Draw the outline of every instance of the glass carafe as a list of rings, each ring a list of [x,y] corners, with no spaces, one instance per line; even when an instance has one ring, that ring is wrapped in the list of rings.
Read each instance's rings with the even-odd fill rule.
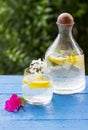
[[[72,35],[72,30],[73,24],[61,24],[57,23],[59,29],[59,33],[57,37],[51,46],[50,46],[45,55],[45,59],[48,65],[50,70],[49,74],[51,77],[52,85],[54,88],[54,93],[61,94],[71,94],[81,92],[85,87],[85,72],[84,59],[84,55],[82,50],[74,39]]]

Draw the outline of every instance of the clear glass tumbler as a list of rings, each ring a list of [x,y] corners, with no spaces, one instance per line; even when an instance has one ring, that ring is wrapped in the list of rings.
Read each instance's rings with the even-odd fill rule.
[[[48,104],[51,100],[53,95],[53,91],[50,81],[49,76],[46,74],[38,74],[40,73],[31,74],[28,72],[28,68],[26,68],[24,72],[23,81],[22,89],[23,93],[23,97],[27,100],[29,104],[38,105]]]

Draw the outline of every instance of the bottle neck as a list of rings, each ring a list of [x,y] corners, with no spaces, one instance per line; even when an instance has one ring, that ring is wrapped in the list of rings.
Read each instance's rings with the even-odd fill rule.
[[[72,33],[73,23],[72,25],[66,24],[58,24],[59,32],[60,36],[63,37],[63,36],[66,37],[72,37]]]

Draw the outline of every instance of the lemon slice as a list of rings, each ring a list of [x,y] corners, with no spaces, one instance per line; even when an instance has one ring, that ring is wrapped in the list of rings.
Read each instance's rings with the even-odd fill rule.
[[[82,68],[84,64],[84,56],[82,55],[78,55],[76,56],[68,56],[67,58],[67,62],[69,62],[73,64],[74,66],[78,66],[78,67]]]
[[[27,80],[23,80],[23,83],[28,85],[30,88],[30,89],[41,88],[47,88],[51,87],[50,84],[50,82],[46,80],[44,81],[36,81],[28,82]]]
[[[39,88],[49,88],[50,86],[50,82],[48,81],[33,81],[35,82],[31,82],[30,85],[30,89]]]
[[[52,62],[56,64],[61,64],[66,62],[66,58],[60,57],[56,57],[51,55],[51,56],[48,57],[48,59]]]
[[[67,60],[65,61],[72,63],[73,65],[77,65],[78,60],[78,56],[67,56]]]

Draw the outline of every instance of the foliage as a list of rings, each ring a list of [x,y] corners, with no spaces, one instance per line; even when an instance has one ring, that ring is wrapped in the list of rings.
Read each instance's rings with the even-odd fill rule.
[[[76,26],[74,26],[74,35],[77,41],[81,47],[84,51],[86,56],[86,65],[87,67],[88,57],[88,43],[87,45],[88,39],[87,40],[88,34],[88,21],[87,17],[88,11],[88,6],[87,1],[77,0],[76,1],[72,0],[21,0],[1,0],[0,3],[0,74],[22,74],[24,69],[25,68],[30,65],[31,60],[36,59],[40,57],[44,58],[44,54],[49,45],[52,43],[56,36],[58,31],[57,29],[56,22],[57,16],[62,12],[68,12],[72,14],[74,16],[75,20]],[[88,71],[86,66],[86,72],[88,75]]]

